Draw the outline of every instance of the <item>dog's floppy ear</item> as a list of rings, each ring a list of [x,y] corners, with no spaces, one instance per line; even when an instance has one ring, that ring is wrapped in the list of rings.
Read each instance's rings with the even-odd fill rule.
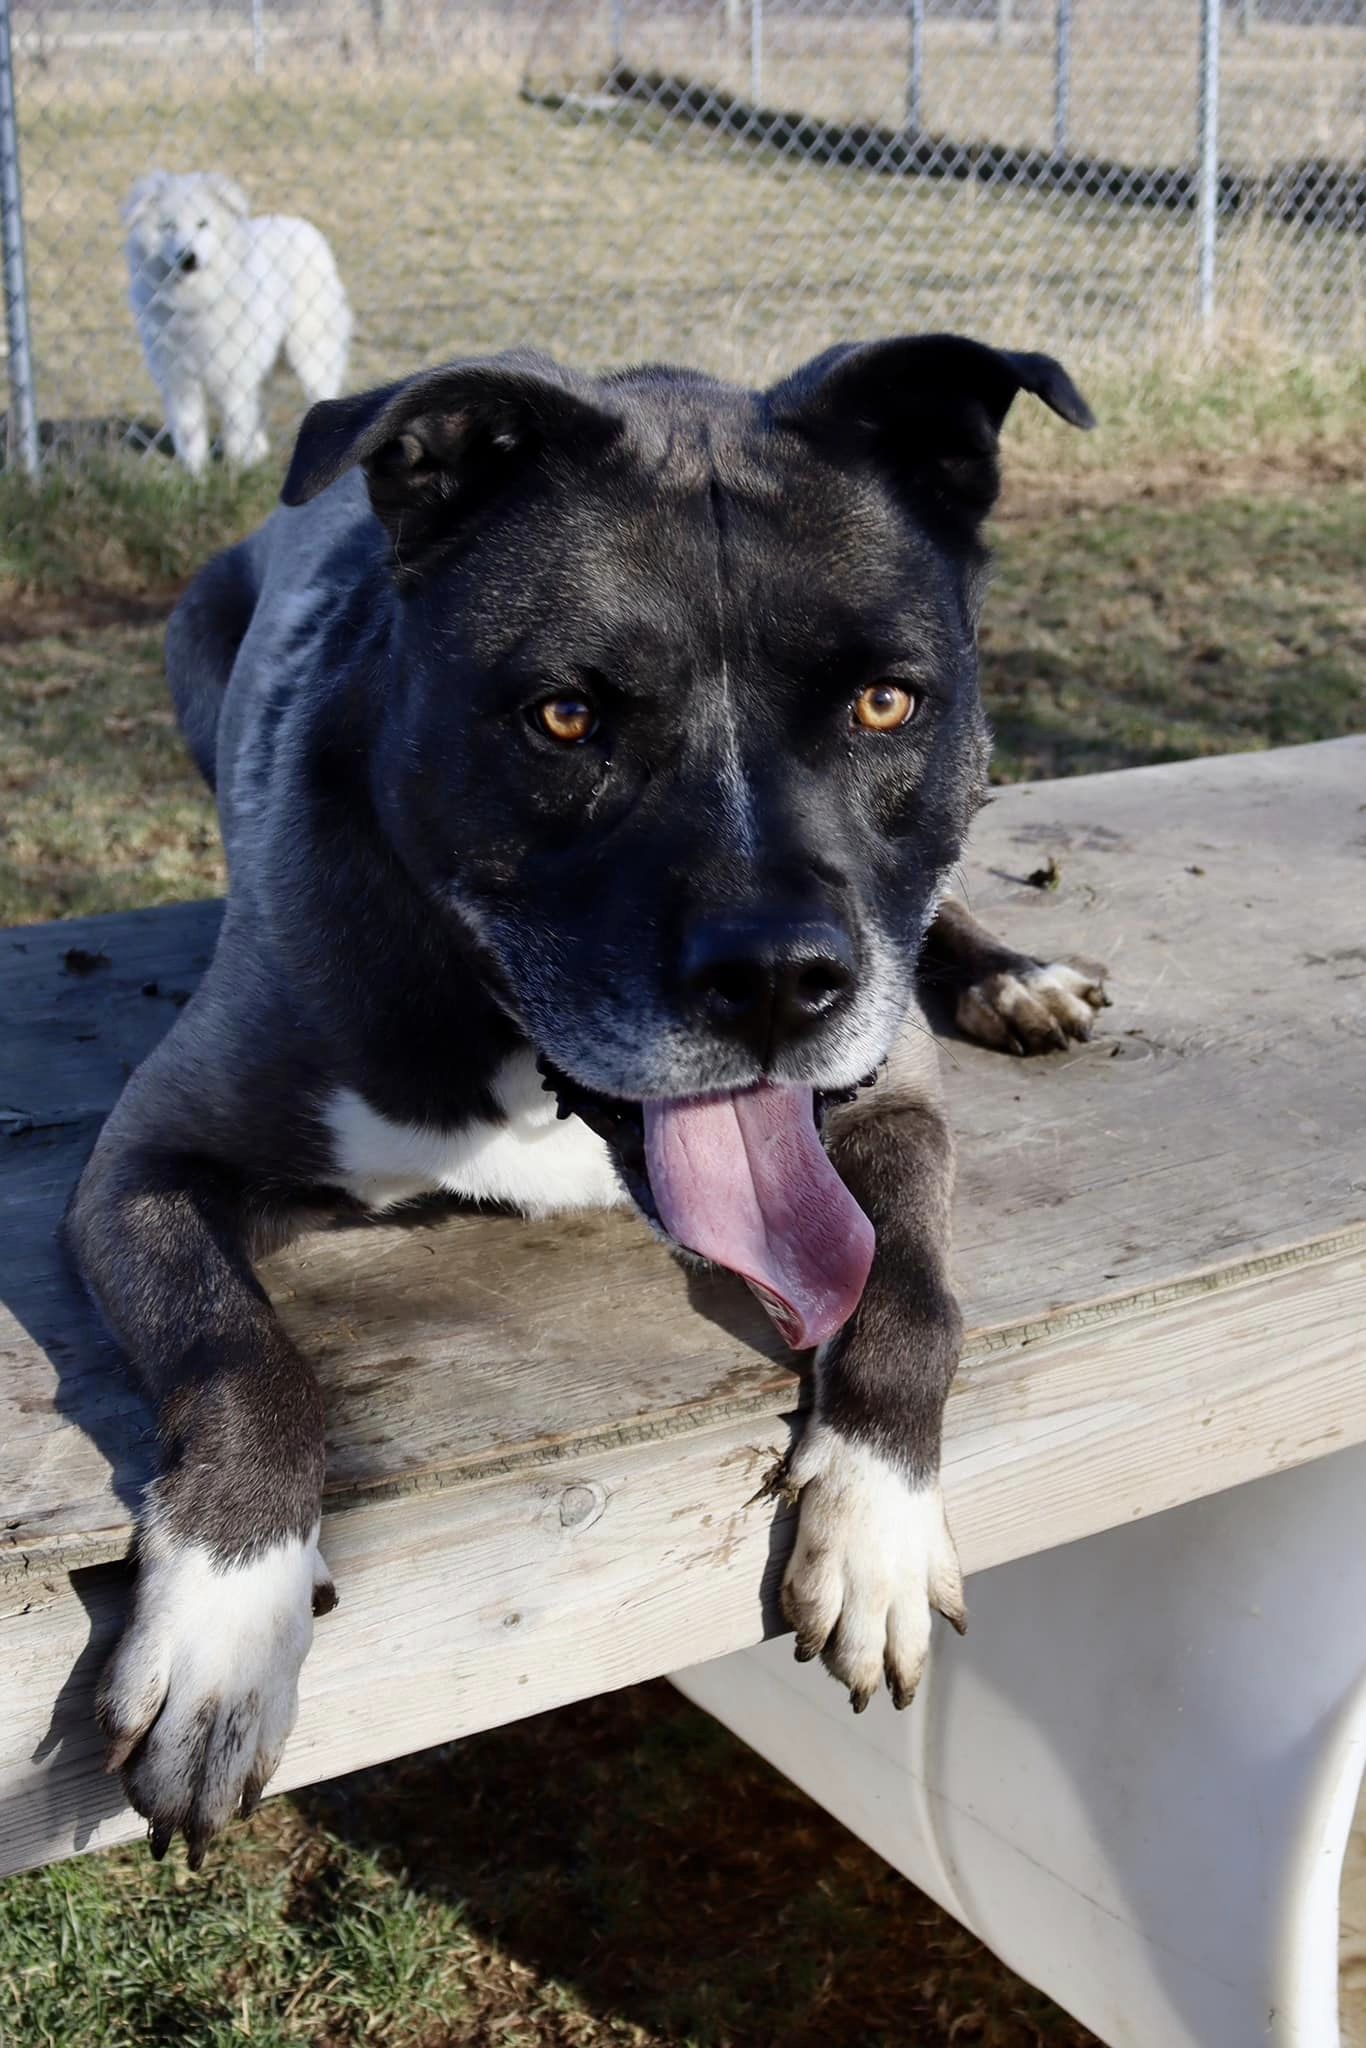
[[[1096,421],[1064,367],[1047,354],[1006,352],[958,335],[928,335],[832,348],[768,393],[775,423],[798,430],[811,438],[873,455],[905,486],[932,499],[939,514],[971,534],[993,506],[998,489],[997,440],[1008,410],[1019,391],[1031,392],[1072,425],[1090,429]]]
[[[593,449],[607,445],[621,425],[592,385],[534,351],[512,351],[500,355],[454,363],[369,393],[314,404],[304,419],[281,495],[285,506],[303,505],[356,465],[364,467],[372,503],[402,549],[431,536],[434,529],[446,533],[545,447]]]
[[[243,221],[250,217],[250,203],[244,190],[233,178],[221,173],[213,172],[204,174],[203,181],[222,205],[232,214]]]
[[[141,216],[153,206],[166,186],[168,175],[163,169],[153,169],[138,178],[133,184],[121,208],[121,217],[125,226],[131,228]]]

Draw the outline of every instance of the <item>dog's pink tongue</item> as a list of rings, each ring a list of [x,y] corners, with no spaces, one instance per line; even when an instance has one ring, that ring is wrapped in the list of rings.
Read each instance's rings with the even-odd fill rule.
[[[810,1090],[764,1085],[737,1095],[644,1104],[645,1141],[651,1189],[663,1224],[680,1245],[742,1276],[763,1303],[788,1345],[801,1350],[830,1339],[850,1317],[863,1292],[874,1253],[874,1229],[831,1165],[815,1127]]]

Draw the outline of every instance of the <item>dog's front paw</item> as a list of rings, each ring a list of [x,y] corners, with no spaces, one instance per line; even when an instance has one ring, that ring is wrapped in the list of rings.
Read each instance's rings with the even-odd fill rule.
[[[299,1672],[312,1640],[313,1615],[328,1612],[336,1596],[317,1543],[317,1526],[306,1537],[275,1544],[249,1561],[223,1566],[201,1545],[178,1542],[154,1526],[144,1538],[132,1617],[100,1680],[96,1713],[107,1740],[106,1769],[121,1772],[129,1802],[147,1821],[152,1854],[160,1860],[177,1831],[184,1832],[191,1868],[200,1868],[207,1845],[237,1811],[251,1813],[279,1762],[296,1717]]]
[[[983,1044],[1023,1055],[1067,1047],[1069,1040],[1088,1040],[1097,1010],[1109,1004],[1102,971],[1088,972],[1061,962],[1046,963],[1020,958],[1018,966],[992,973],[963,992],[957,1004],[956,1022],[966,1035]]]
[[[961,1634],[965,1626],[962,1579],[937,1480],[916,1485],[881,1455],[816,1420],[808,1427],[790,1467],[789,1485],[801,1490],[798,1535],[782,1588],[783,1613],[796,1632],[796,1656],[802,1662],[820,1656],[828,1671],[848,1689],[855,1712],[865,1709],[884,1676],[897,1708],[909,1705],[921,1677],[930,1641],[932,1609],[941,1612]]]

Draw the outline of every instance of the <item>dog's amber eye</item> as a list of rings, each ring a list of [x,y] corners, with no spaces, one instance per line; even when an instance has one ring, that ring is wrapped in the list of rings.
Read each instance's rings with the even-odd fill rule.
[[[880,732],[892,731],[909,723],[918,709],[919,698],[912,689],[894,682],[885,681],[866,686],[854,700],[853,715],[856,722],[868,730]]]
[[[536,716],[544,731],[552,738],[564,744],[578,744],[591,736],[598,724],[594,708],[585,699],[572,695],[563,695],[546,700],[536,707]]]

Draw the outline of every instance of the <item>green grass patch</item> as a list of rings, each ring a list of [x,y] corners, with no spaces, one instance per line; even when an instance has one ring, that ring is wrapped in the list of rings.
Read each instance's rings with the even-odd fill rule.
[[[1366,464],[1366,363],[1355,357],[1311,359],[1231,340],[1219,352],[1166,352],[1142,366],[1077,368],[1100,424],[1092,434],[1069,433],[1041,407],[1022,398],[1011,413],[1003,443],[1008,495],[1029,492],[1040,506],[1064,504],[1078,490],[1108,505],[1127,505],[1147,497],[1192,505],[1226,494],[1291,496],[1299,489],[1355,481]]]
[[[163,457],[103,454],[81,463],[53,463],[34,484],[15,472],[0,472],[0,600],[61,596],[97,591],[106,597],[154,595],[184,582],[213,552],[247,532],[267,515],[278,494],[279,476],[268,468],[239,473],[218,466],[199,481]]]
[[[0,2042],[20,2048],[140,2048],[236,2048],[243,2040],[265,2045],[379,2040],[389,2048],[429,2042],[436,2023],[458,2023],[464,2003],[460,1964],[473,1945],[454,1906],[424,1899],[362,1849],[341,1851],[282,1809],[253,1836],[242,1834],[218,1860],[211,1881],[197,1885],[180,1862],[154,1865],[144,1850],[73,1862],[11,1880],[0,1888]]]
[[[1044,532],[1052,511],[1062,522],[1078,505],[1129,512],[1151,499],[1164,519],[1185,509],[1198,520],[1211,499],[1268,497],[1279,502],[1344,486],[1344,505],[1360,507],[1351,490],[1366,468],[1366,364],[1350,358],[1313,361],[1255,351],[1098,370],[1082,379],[1100,421],[1098,432],[1071,432],[1035,402],[1022,398],[1013,410],[1003,439],[1007,515],[1019,508]],[[0,605],[90,593],[163,597],[183,583],[210,554],[251,530],[274,508],[287,459],[290,386],[279,376],[274,383],[284,426],[271,461],[242,474],[217,464],[198,480],[161,455],[106,452],[52,462],[37,484],[0,469]],[[716,336],[716,345],[699,359],[724,373],[764,378],[794,364],[800,352],[794,339],[768,346],[765,361],[739,360],[735,349]]]
[[[1076,773],[1335,737],[1366,725],[1366,608],[1361,579],[1366,493],[1358,484],[1292,497],[1229,496],[1189,505],[1178,500],[1099,509],[1082,504],[1069,512],[1007,522],[998,537],[998,572],[982,634],[984,690],[996,732],[995,774],[1001,780]]]
[[[214,895],[223,888],[224,872],[212,800],[190,764],[170,709],[161,667],[161,626],[150,622],[42,630],[33,638],[0,642],[0,923],[12,924]]]

